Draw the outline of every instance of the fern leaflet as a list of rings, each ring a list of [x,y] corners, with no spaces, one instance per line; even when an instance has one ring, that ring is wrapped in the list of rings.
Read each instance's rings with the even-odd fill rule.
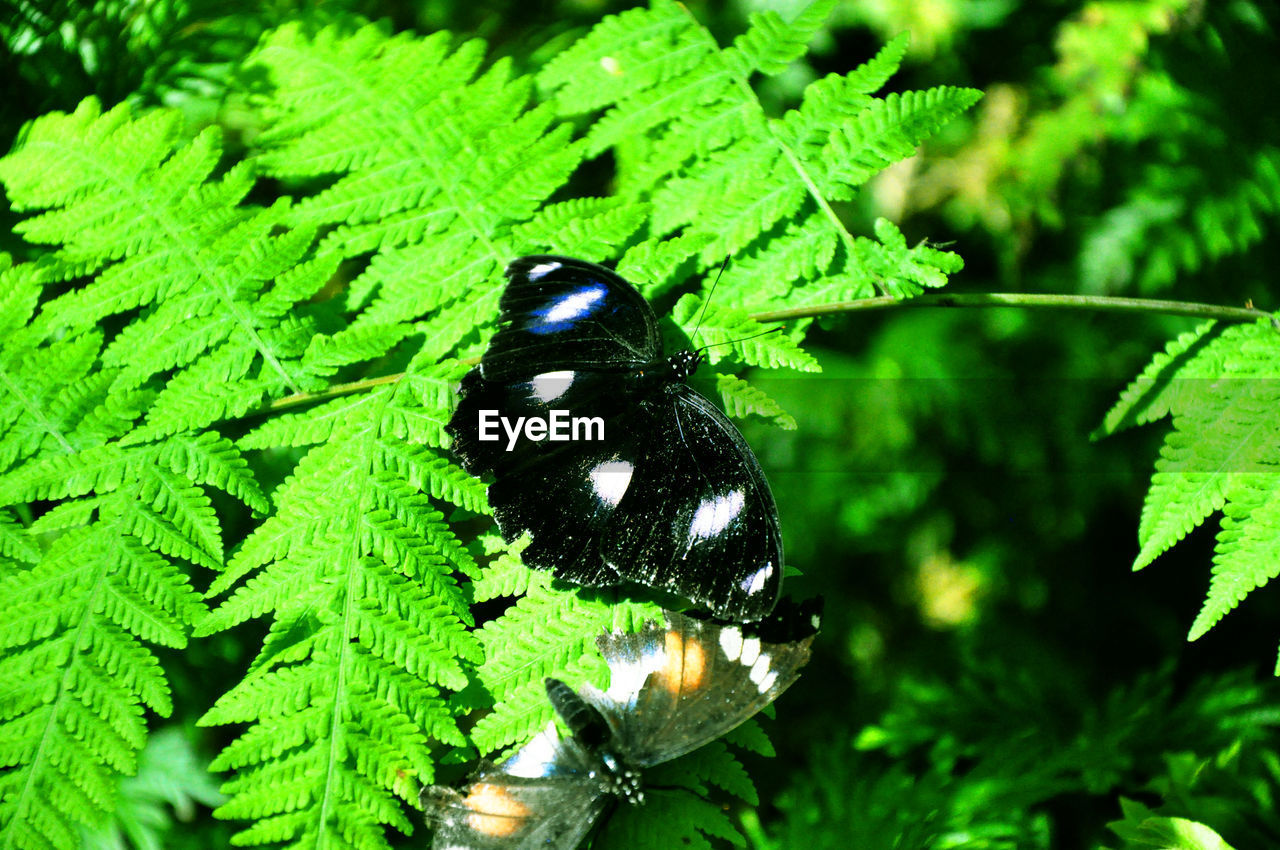
[[[321,419],[325,442],[310,450],[274,498],[278,509],[250,536],[210,593],[238,587],[199,627],[203,635],[270,612],[272,630],[247,679],[219,700],[202,723],[251,722],[250,728],[218,757],[213,767],[240,771],[223,789],[232,798],[218,811],[222,817],[258,819],[236,839],[245,844],[291,841],[297,846],[381,845],[383,823],[410,834],[414,829],[394,799],[416,800],[418,784],[434,777],[428,737],[457,746],[464,743],[442,689],[461,690],[468,682],[467,666],[480,662],[479,645],[465,628],[471,618],[452,573],[475,573],[475,563],[422,491],[479,508],[484,500],[469,478],[453,475],[454,485],[439,485],[452,465],[418,442],[425,432],[409,426],[422,411],[410,381],[378,387],[356,404],[329,405],[263,427],[263,432],[288,443],[311,442],[307,415]],[[265,445],[264,434],[249,434],[246,445]]]
[[[614,146],[622,160],[621,191],[624,197],[651,201],[650,232],[654,237],[682,233],[704,267],[714,267],[726,255],[735,259],[718,289],[730,305],[759,310],[777,305],[785,292],[787,304],[806,303],[807,288],[822,283],[826,299],[841,300],[883,292],[907,298],[925,285],[937,285],[960,264],[954,255],[922,247],[909,251],[913,261],[933,271],[902,276],[898,262],[874,263],[885,250],[897,255],[906,248],[878,231],[879,241],[849,235],[832,209],[831,202],[848,199],[859,184],[892,162],[913,154],[915,145],[976,101],[976,91],[946,87],[877,99],[868,96],[894,72],[906,45],[899,40],[848,76],[833,75],[808,87],[801,105],[778,119],[767,118],[750,85],[753,74],[778,74],[797,58],[833,4],[817,1],[788,24],[773,12],[754,14],[751,29],[723,51],[681,6],[659,0],[646,10],[632,10],[610,18],[552,62],[539,74],[539,83],[554,94],[561,114],[574,115],[607,108],[585,138],[589,156]]]
[[[1190,631],[1190,639],[1199,638],[1248,594],[1280,574],[1275,555],[1280,551],[1280,509],[1275,495],[1280,474],[1280,337],[1269,322],[1220,330],[1208,324],[1173,341],[1124,392],[1098,431],[1103,434],[1172,414],[1173,430],[1167,435],[1143,509],[1135,569],[1145,566],[1217,511],[1225,511],[1214,554],[1213,577],[1208,596]]]
[[[298,362],[312,331],[308,321],[290,308],[316,292],[334,271],[336,257],[297,264],[313,239],[308,230],[279,231],[289,206],[284,201],[264,210],[239,205],[253,184],[253,173],[242,163],[217,179],[208,179],[222,153],[216,130],[208,129],[183,144],[180,112],[163,110],[133,118],[125,105],[103,113],[91,98],[69,115],[54,112],[29,124],[15,151],[0,161],[0,174],[16,210],[44,209],[15,227],[31,243],[60,245],[49,257],[49,278],[68,279],[93,274],[93,279],[45,304],[34,328],[45,335],[89,330],[106,317],[140,310],[100,353],[103,366],[119,367],[110,389],[112,396],[130,393],[169,369],[177,372],[150,405],[146,423],[129,437],[135,442],[202,427],[222,418],[242,414],[265,398],[322,387],[321,381]]]

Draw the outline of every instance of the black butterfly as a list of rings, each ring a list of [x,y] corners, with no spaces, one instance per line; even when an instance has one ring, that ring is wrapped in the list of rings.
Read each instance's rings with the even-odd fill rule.
[[[651,624],[637,634],[609,633],[596,639],[610,670],[611,684],[605,693],[589,687],[577,693],[557,679],[546,679],[547,695],[569,735],[563,737],[554,721],[503,764],[482,768],[463,792],[438,785],[424,789],[420,800],[436,827],[435,850],[522,850],[527,847],[572,850],[590,830],[599,816],[619,799],[637,805],[645,802],[640,770],[681,756],[728,732],[769,704],[798,678],[819,623],[816,605],[793,606],[761,623],[743,627],[720,625],[667,611],[665,626]]]
[[[462,380],[460,404],[446,429],[465,468],[474,474],[495,473],[487,494],[501,533],[509,542],[529,531],[533,540],[521,555],[526,564],[582,586],[607,586],[629,581],[684,597],[724,619],[743,622],[759,620],[772,610],[782,586],[782,550],[776,506],[761,468],[741,434],[717,408],[683,383],[701,362],[701,354],[687,350],[665,358],[654,314],[639,292],[615,273],[598,265],[565,257],[539,255],[518,258],[505,269],[509,281],[500,302],[500,325],[479,365]]]

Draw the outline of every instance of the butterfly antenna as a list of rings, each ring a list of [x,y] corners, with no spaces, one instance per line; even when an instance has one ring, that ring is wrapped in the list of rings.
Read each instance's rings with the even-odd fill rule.
[[[705,300],[694,329],[690,339],[696,338],[708,306],[719,280],[728,264],[730,257],[726,256],[721,265]]]
[[[780,326],[745,337],[699,347],[696,351],[701,352],[713,347],[717,347],[727,345],[731,345],[775,333],[783,332],[784,328]]]

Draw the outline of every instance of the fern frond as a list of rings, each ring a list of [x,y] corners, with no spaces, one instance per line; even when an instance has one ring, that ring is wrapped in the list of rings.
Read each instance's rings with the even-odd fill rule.
[[[520,562],[519,553],[529,544],[529,538],[525,536],[507,545],[495,532],[481,536],[479,540],[487,555],[497,555],[471,584],[473,600],[480,602],[506,596],[513,597],[523,596],[536,587],[545,587],[550,581],[549,574],[528,569]]]
[[[1235,496],[1235,488],[1242,475],[1266,473],[1280,454],[1280,440],[1275,413],[1280,403],[1280,343],[1268,324],[1233,328],[1220,337],[1224,346],[1231,346],[1217,378],[1198,396],[1196,404],[1174,419],[1174,427],[1166,439],[1144,507],[1139,530],[1140,551],[1133,568],[1145,566]],[[1206,358],[1222,349],[1205,350]]]
[[[647,792],[644,807],[625,806],[616,809],[594,847],[614,849],[654,850],[675,847],[713,850],[712,837],[743,847],[745,842],[722,807],[687,791],[652,790]]]
[[[1232,501],[1225,506],[1225,515],[1217,538],[1212,579],[1207,597],[1189,632],[1188,640],[1198,639],[1254,590],[1265,585],[1280,574],[1280,465],[1269,472],[1239,476],[1232,489]]]
[[[1264,238],[1280,211],[1280,148],[1265,144],[1251,150],[1237,143],[1230,156],[1216,156],[1210,169],[1188,151],[1176,162],[1147,163],[1143,179],[1130,189],[1124,201],[1099,218],[1097,226],[1087,233],[1080,255],[1091,259],[1082,265],[1083,285],[1095,289],[1132,281],[1141,292],[1167,288],[1180,274],[1193,273],[1225,257],[1244,253]]]
[[[0,782],[0,847],[77,847],[74,823],[87,823],[112,810],[116,775],[131,772],[145,739],[143,706],[163,716],[172,711],[168,686],[155,658],[141,641],[181,648],[204,609],[184,574],[162,553],[173,540],[183,551],[197,551],[175,526],[165,524],[171,507],[151,494],[150,523],[164,534],[136,536],[135,516],[145,501],[124,488],[96,501],[97,520],[65,531],[32,568],[0,578],[0,589],[7,599],[18,600],[0,633],[0,677],[9,685],[0,704],[0,736],[6,770]]]
[[[505,61],[480,72],[483,44],[474,40],[452,46],[446,33],[416,40],[405,36],[389,38],[370,26],[349,37],[328,29],[310,38],[301,27],[285,27],[271,34],[253,60],[271,75],[279,121],[260,138],[259,166],[270,174],[284,178],[332,176],[332,185],[300,203],[292,215],[294,223],[322,227],[338,225],[324,241],[325,249],[347,257],[377,250],[377,255],[351,284],[348,304],[363,309],[354,324],[393,325],[443,308],[477,282],[492,277],[511,256],[553,246],[559,252],[601,257],[639,225],[641,216],[634,205],[600,201],[602,233],[588,226],[556,227],[573,208],[540,207],[578,165],[582,149],[548,107],[528,108],[532,81],[512,76]],[[490,318],[497,302],[487,299],[478,317],[449,310],[450,325],[430,327],[427,337],[445,353],[478,324]]]
[[[70,114],[52,113],[31,122],[13,152],[0,160],[0,176],[17,211],[44,210],[18,223],[14,229],[32,243],[58,246],[51,256],[57,277],[68,279],[93,274],[88,282],[44,304],[35,326],[43,334],[80,333],[117,314],[138,311],[100,354],[105,367],[120,367],[109,392],[126,395],[162,372],[178,371],[148,411],[146,425],[132,437],[138,441],[197,429],[226,416],[241,414],[264,398],[321,386],[297,364],[310,332],[297,316],[283,318],[284,309],[313,294],[332,272],[337,258],[314,261],[327,270],[311,276],[309,291],[297,289],[260,312],[255,305],[277,276],[293,269],[311,245],[312,234],[304,229],[276,233],[286,218],[287,202],[256,210],[239,204],[254,182],[251,171],[242,165],[211,179],[222,152],[217,132],[210,127],[184,145],[179,136],[181,113],[161,109],[135,118],[123,104],[103,114],[91,98]]]
[[[750,29],[734,40],[733,48],[744,60],[739,73],[755,70],[770,76],[780,74],[807,52],[809,42],[825,23],[835,5],[834,0],[819,0],[810,4],[790,22],[785,22],[779,14],[772,10],[754,12],[749,16]]]
[[[914,152],[914,146],[977,100],[976,91],[943,88],[876,99],[864,93],[879,86],[895,70],[906,44],[895,42],[860,70],[810,86],[802,105],[776,121],[766,116],[750,85],[753,73],[778,74],[803,53],[804,45],[829,12],[830,4],[816,3],[787,25],[775,12],[754,14],[751,29],[723,51],[683,8],[671,2],[654,2],[649,10],[633,10],[607,19],[595,31],[561,54],[539,74],[540,85],[554,94],[559,110],[568,116],[606,108],[585,139],[589,156],[615,146],[627,159],[620,179],[623,197],[652,200],[651,234],[661,236],[677,232],[704,240],[697,257],[703,267],[715,266],[726,255],[736,260],[718,290],[732,305],[759,310],[772,304],[768,290],[804,296],[805,288],[836,279],[843,298],[870,295],[874,288],[905,298],[927,285],[937,285],[959,266],[955,256],[931,249],[912,252],[918,271],[904,276],[895,262],[868,269],[873,245],[897,254],[897,240],[875,242],[847,234],[830,206],[883,167]],[[769,239],[785,230],[790,240]]]
[[[766,325],[750,320],[742,310],[716,304],[707,305],[707,310],[703,313],[703,301],[696,296],[690,295],[679,300],[673,310],[673,319],[692,330],[696,324],[701,344],[708,346],[708,360],[714,364],[725,356],[724,351],[731,347],[747,364],[769,368],[787,368],[805,372],[821,371],[816,358],[804,351],[787,333],[769,333],[770,329],[781,329],[782,325]],[[702,324],[697,324],[700,315]]]
[[[726,411],[730,416],[740,418],[754,414],[773,420],[777,425],[785,430],[794,430],[797,426],[795,419],[776,402],[761,390],[732,375],[716,375],[716,386]]]
[[[39,560],[40,554],[37,548],[8,509],[0,510],[0,558],[11,559],[15,564],[33,564]]]
[[[1097,431],[1104,434],[1173,414],[1173,427],[1164,441],[1143,509],[1139,532],[1140,550],[1133,568],[1144,567],[1220,509],[1224,514],[1213,557],[1213,576],[1207,598],[1190,630],[1189,639],[1198,639],[1254,590],[1280,575],[1280,499],[1280,404],[1280,337],[1270,323],[1222,328],[1206,324],[1173,340],[1127,388]]]
[[[514,234],[519,243],[538,250],[557,251],[565,241],[577,245],[574,256],[590,260],[599,260],[609,257],[619,244],[624,244],[630,235],[640,228],[647,215],[647,207],[638,203],[626,203],[614,198],[584,198],[546,205],[526,222],[514,228]]]
[[[88,333],[28,348],[22,331],[6,337],[26,349],[18,360],[5,356],[7,404],[19,399],[23,409],[6,436],[25,445],[19,464],[0,480],[4,501],[63,500],[24,530],[5,523],[5,550],[32,566],[7,572],[0,582],[7,599],[17,600],[0,631],[0,681],[16,683],[0,700],[0,737],[6,741],[0,810],[0,847],[76,847],[76,823],[89,823],[111,809],[118,774],[130,772],[145,740],[144,706],[164,716],[171,710],[167,681],[146,643],[181,648],[205,610],[179,563],[218,566],[223,555],[220,533],[206,486],[221,489],[261,510],[267,505],[234,446],[215,435],[185,435],[163,444],[125,445],[100,441],[124,428],[138,413],[96,414],[110,404],[65,403],[84,383],[84,370],[99,352],[101,336]],[[94,399],[103,399],[110,381],[95,383]],[[55,541],[42,553],[35,542],[52,533]]]
[[[1194,330],[1182,334],[1168,344],[1163,352],[1157,354],[1140,375],[1131,382],[1091,436],[1097,438],[1116,433],[1126,428],[1151,422],[1170,414],[1176,415],[1196,408],[1214,380],[1223,374],[1223,358],[1236,345],[1234,332],[1222,340],[1223,326],[1208,321]]]
[[[476,565],[422,490],[478,507],[468,488],[455,485],[452,466],[423,446],[404,443],[404,422],[426,414],[410,380],[376,387],[358,402],[331,403],[289,418],[288,427],[268,424],[245,442],[265,446],[274,438],[307,443],[318,433],[327,440],[307,453],[275,496],[276,510],[246,541],[209,593],[233,592],[199,627],[203,635],[267,613],[274,619],[270,635],[248,678],[221,698],[201,723],[249,722],[251,727],[219,756],[214,767],[240,770],[223,788],[231,798],[218,815],[258,821],[237,835],[238,844],[290,841],[297,846],[322,846],[334,840],[359,846],[384,846],[383,825],[413,832],[396,799],[415,800],[420,782],[430,782],[434,773],[428,738],[457,746],[463,740],[442,690],[461,690],[469,682],[469,668],[481,661],[481,646],[466,629],[470,615],[453,573],[475,574]]]

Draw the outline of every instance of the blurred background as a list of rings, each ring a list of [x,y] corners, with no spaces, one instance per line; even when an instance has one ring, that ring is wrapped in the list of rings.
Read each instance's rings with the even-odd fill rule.
[[[904,309],[823,320],[807,340],[821,376],[750,376],[797,419],[794,432],[751,421],[742,426],[771,479],[781,515],[793,595],[827,597],[826,622],[812,670],[778,705],[786,722],[768,724],[779,756],[750,762],[763,805],[744,816],[750,846],[773,848],[1216,848],[1203,833],[1167,839],[1135,827],[1149,813],[1206,824],[1237,850],[1280,846],[1277,690],[1273,681],[1279,608],[1274,591],[1262,590],[1195,644],[1185,639],[1208,585],[1215,523],[1203,527],[1140,573],[1131,572],[1141,508],[1166,423],[1095,441],[1089,437],[1122,388],[1166,342],[1195,323],[1159,315],[978,310]],[[966,260],[950,290],[1131,295],[1275,309],[1276,219],[1280,207],[1279,8],[1263,0],[844,0],[803,61],[759,89],[768,110],[780,115],[818,75],[851,70],[899,32],[911,33],[910,52],[890,91],[959,84],[984,90],[984,99],[913,158],[890,169],[841,211],[851,232],[867,234],[876,215],[897,221],[909,240],[942,243]],[[529,72],[625,3],[598,2],[103,0],[5,0],[0,146],[8,150],[23,121],[51,109],[71,110],[84,96],[182,108],[194,126],[222,124],[232,155],[256,130],[238,94],[237,62],[267,29],[301,16],[319,23],[385,19],[392,30],[473,34]],[[237,679],[261,638],[245,629],[193,644],[170,669],[176,693],[173,729],[151,741],[139,778],[126,780],[119,817],[91,838],[97,847],[226,847],[232,830],[207,814],[218,785],[201,771],[229,731],[193,727],[209,693]],[[724,45],[758,6],[792,12],[804,3],[686,3]],[[581,194],[608,194],[611,174],[607,161],[579,171]],[[25,252],[4,226],[4,251]]]

